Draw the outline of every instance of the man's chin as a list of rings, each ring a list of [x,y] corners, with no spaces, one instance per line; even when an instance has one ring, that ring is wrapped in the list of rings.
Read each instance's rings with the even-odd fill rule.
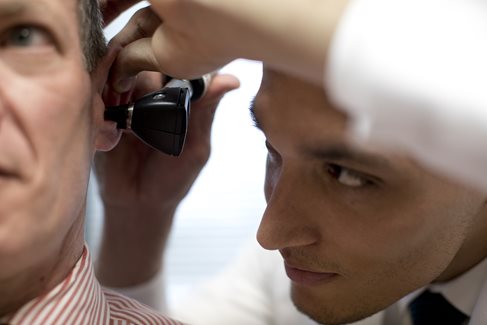
[[[291,288],[291,297],[294,304],[299,311],[307,316],[314,321],[324,325],[345,325],[362,320],[374,314],[374,312],[367,312],[364,310],[359,310],[362,308],[357,308],[346,303],[342,303],[338,304],[336,301],[332,303],[328,303],[316,297],[311,296],[311,294],[305,294],[301,291]]]

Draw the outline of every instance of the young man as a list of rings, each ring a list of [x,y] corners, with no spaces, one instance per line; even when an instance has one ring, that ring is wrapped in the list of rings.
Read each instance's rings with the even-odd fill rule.
[[[134,301],[102,288],[94,277],[90,256],[84,244],[85,199],[91,164],[95,152],[109,150],[119,141],[120,134],[115,125],[103,120],[104,105],[101,94],[105,84],[111,61],[109,57],[101,61],[106,52],[97,0],[0,0],[0,253],[0,323],[23,324],[178,324]]]
[[[322,324],[347,324],[375,314],[374,324],[407,324],[411,316],[407,304],[426,289],[445,294],[446,298],[465,316],[458,324],[471,317],[475,324],[485,320],[487,289],[481,289],[486,285],[487,223],[486,195],[458,185],[433,173],[417,164],[414,160],[396,153],[380,154],[351,147],[346,140],[346,118],[330,104],[320,88],[266,68],[262,85],[252,110],[257,124],[266,136],[269,150],[265,191],[268,204],[258,232],[258,241],[266,249],[280,251],[283,266],[290,280],[290,294],[295,305],[304,313]],[[236,310],[251,303],[249,293],[216,289],[208,291],[217,300],[200,299],[200,303],[209,307],[214,301],[229,299]],[[193,311],[188,319],[195,320],[199,317],[201,323],[219,324],[220,311],[208,312],[205,320]],[[272,304],[274,289],[256,286],[254,291],[266,292],[263,305]],[[442,322],[443,308],[438,315],[435,310],[429,310],[430,324]],[[139,247],[139,252],[149,252],[148,247]],[[263,318],[254,324],[267,324]],[[223,291],[227,296],[219,296]]]
[[[268,205],[258,232],[259,243],[266,249],[279,251],[285,271],[290,281],[290,295],[297,308],[322,324],[345,324],[376,315],[366,324],[466,324],[484,324],[487,320],[487,271],[487,225],[486,194],[464,187],[425,168],[411,157],[396,152],[382,153],[351,146],[346,131],[347,118],[332,105],[320,86],[266,68],[262,85],[252,110],[258,125],[266,135],[269,151],[265,192]],[[254,287],[253,295],[236,290],[209,290],[217,300],[198,300],[207,307],[219,300],[229,300],[241,314],[254,312],[252,299],[257,295],[268,300],[258,301],[264,305],[274,299],[270,280]],[[202,323],[222,323],[245,324],[238,319],[222,313],[219,307],[214,313],[206,313],[206,320],[192,312]],[[254,315],[255,324],[276,324],[277,315]],[[152,247],[139,247],[138,251],[147,253],[158,251]],[[123,202],[133,210],[137,208],[128,200]],[[135,215],[117,215],[135,221]],[[113,238],[117,237],[117,231],[111,231]],[[248,270],[257,264],[247,264]],[[218,318],[227,317],[224,322]]]

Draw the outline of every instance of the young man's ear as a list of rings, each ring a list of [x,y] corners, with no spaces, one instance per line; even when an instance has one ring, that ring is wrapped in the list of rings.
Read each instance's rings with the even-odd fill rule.
[[[95,125],[95,149],[98,151],[108,151],[114,148],[120,140],[122,134],[121,130],[117,129],[115,121],[106,121],[104,118],[105,104],[104,90],[105,91],[110,69],[118,54],[121,49],[110,48],[106,56],[98,64],[96,69],[91,74],[93,89],[93,101],[92,105],[93,109],[93,117]]]

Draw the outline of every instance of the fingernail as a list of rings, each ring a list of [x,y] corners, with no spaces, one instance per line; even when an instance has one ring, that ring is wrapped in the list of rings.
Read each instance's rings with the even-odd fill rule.
[[[113,89],[120,94],[126,93],[132,89],[135,83],[135,78],[128,78],[118,81],[113,87]]]

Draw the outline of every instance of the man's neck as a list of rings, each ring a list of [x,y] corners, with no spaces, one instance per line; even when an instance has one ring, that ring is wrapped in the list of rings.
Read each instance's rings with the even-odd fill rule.
[[[79,218],[80,222],[76,221],[73,225],[64,239],[58,249],[49,254],[48,258],[43,260],[41,265],[37,265],[8,279],[4,279],[0,280],[0,318],[7,315],[15,312],[28,302],[35,298],[47,293],[54,288],[66,278],[82,255],[84,244],[84,233],[83,228],[84,218]]]

